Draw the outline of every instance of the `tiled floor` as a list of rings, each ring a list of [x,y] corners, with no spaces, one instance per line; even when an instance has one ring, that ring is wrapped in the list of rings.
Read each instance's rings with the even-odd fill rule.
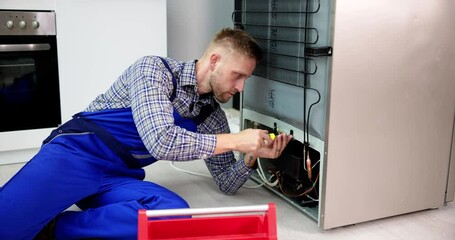
[[[205,207],[238,206],[264,204],[270,202],[275,202],[277,206],[278,228],[278,235],[280,240],[304,240],[335,239],[358,240],[370,239],[391,240],[425,240],[429,239],[440,240],[448,240],[455,239],[455,204],[452,202],[445,206],[438,209],[429,210],[392,217],[324,231],[320,230],[315,222],[301,213],[278,197],[270,192],[262,188],[241,188],[237,194],[233,196],[224,195],[215,186],[212,179],[193,175],[177,170],[167,161],[161,161],[145,168],[147,173],[146,180],[158,183],[176,192],[186,199],[193,208]],[[193,162],[175,163],[179,168],[203,174],[209,174],[202,160],[192,161]],[[24,164],[0,165],[0,187]],[[231,120],[231,127],[234,132],[238,130],[238,111],[227,111],[227,115]],[[254,182],[247,182],[247,185],[254,185]]]

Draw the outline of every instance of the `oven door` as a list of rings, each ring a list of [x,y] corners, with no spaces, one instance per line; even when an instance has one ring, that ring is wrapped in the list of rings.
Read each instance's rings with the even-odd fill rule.
[[[0,107],[1,111],[0,124],[0,132],[57,127],[61,122],[61,115],[59,89],[58,68],[56,38],[55,36],[0,36]]]

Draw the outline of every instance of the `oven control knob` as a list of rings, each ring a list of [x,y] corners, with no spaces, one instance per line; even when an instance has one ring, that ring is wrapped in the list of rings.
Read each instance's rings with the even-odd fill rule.
[[[32,26],[34,29],[38,29],[40,25],[38,21],[32,21]]]
[[[21,29],[25,29],[26,27],[26,22],[25,21],[21,21],[19,22],[19,26]]]
[[[13,29],[14,27],[14,22],[10,20],[6,22],[6,27],[9,29]]]

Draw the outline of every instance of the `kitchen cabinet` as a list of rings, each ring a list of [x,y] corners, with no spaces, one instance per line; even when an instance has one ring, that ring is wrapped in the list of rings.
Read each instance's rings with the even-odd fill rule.
[[[57,35],[57,46],[62,117],[63,122],[69,120],[73,114],[83,110],[97,95],[103,93],[129,65],[139,58],[145,55],[167,55],[167,13],[165,0],[134,0],[130,1],[112,0],[107,1],[99,0],[89,0],[67,1],[43,0],[36,1],[28,0],[1,0],[0,9],[21,10],[32,10],[55,11],[56,15]],[[0,164],[8,164],[28,161],[38,150],[42,142],[49,134],[52,128],[39,128],[30,130],[5,132],[0,134],[0,139],[2,143],[0,147]]]

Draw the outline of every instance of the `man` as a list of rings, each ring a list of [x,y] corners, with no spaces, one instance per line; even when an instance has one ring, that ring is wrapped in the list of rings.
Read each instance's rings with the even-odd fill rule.
[[[243,31],[234,29],[223,29],[213,39],[199,61],[181,62],[173,59],[150,56],[141,58],[127,69],[104,94],[98,96],[85,111],[75,115],[71,120],[52,132],[44,142],[38,154],[19,171],[0,191],[0,239],[30,239],[38,233],[45,234],[48,229],[59,239],[103,238],[114,239],[135,239],[137,232],[137,209],[189,208],[186,201],[173,192],[152,182],[143,181],[145,174],[142,168],[158,160],[185,161],[199,159],[204,159],[208,168],[220,190],[227,194],[234,194],[253,173],[256,157],[277,158],[292,137],[282,133],[272,141],[266,130],[248,129],[235,134],[230,133],[226,117],[218,102],[226,102],[235,94],[242,91],[246,80],[252,73],[261,57],[261,51],[253,38]],[[246,153],[243,160],[235,161],[232,151]],[[83,211],[63,211],[74,204]]]

